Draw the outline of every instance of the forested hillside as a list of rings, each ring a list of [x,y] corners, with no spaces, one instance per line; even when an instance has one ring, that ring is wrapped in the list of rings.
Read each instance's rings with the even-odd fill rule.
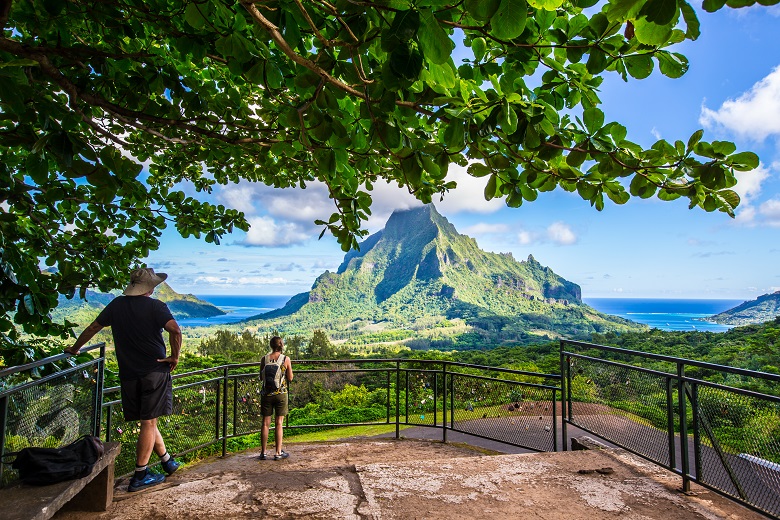
[[[730,325],[743,325],[763,323],[771,320],[780,315],[780,291],[760,296],[757,299],[745,302],[738,306],[708,318],[710,321]]]
[[[468,349],[505,343],[528,344],[565,336],[585,339],[595,332],[639,330],[644,327],[626,320],[602,314],[582,303],[580,287],[556,274],[533,258],[518,262],[509,254],[497,254],[481,250],[474,239],[461,234],[430,204],[419,208],[393,213],[384,229],[365,240],[358,251],[349,252],[336,273],[327,271],[318,277],[310,291],[295,296],[282,308],[260,316],[249,324],[256,331],[276,329],[294,333],[306,333],[314,329],[325,329],[333,339],[348,340],[354,344],[403,342],[415,348]]]

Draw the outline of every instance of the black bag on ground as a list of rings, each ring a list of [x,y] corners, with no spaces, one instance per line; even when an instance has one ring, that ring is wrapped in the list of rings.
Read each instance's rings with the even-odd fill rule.
[[[16,453],[5,454],[5,458],[16,455],[11,467],[18,470],[20,479],[24,484],[39,485],[45,485],[84,477],[90,474],[96,462],[104,454],[104,445],[99,438],[92,436],[84,436],[68,445],[58,448],[27,447]]]

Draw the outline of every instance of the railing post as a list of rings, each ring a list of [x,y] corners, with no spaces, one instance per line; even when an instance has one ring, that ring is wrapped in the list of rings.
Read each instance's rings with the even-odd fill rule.
[[[679,362],[677,364],[678,392],[678,402],[680,433],[680,441],[682,468],[682,476],[683,482],[682,487],[682,491],[686,493],[690,492],[690,480],[689,451],[687,429],[687,410],[685,394],[685,369],[683,363]]]
[[[408,413],[409,405],[409,395],[408,391],[409,387],[409,371],[408,369],[404,371],[405,377],[405,423],[409,424],[409,411]]]
[[[7,418],[8,402],[9,396],[8,395],[0,397],[0,476],[1,478],[4,472],[3,466],[4,466],[2,461],[5,453],[5,442],[7,422]]]
[[[396,427],[395,438],[398,440],[400,437],[400,361],[396,361]]]
[[[235,436],[236,434],[238,408],[237,404],[238,400],[238,387],[237,380],[234,380],[233,391],[233,421],[232,435]]]
[[[111,442],[112,436],[112,412],[113,406],[109,404],[107,412],[106,429],[106,442]]]
[[[390,416],[391,398],[390,375],[390,370],[386,370],[386,386],[387,390],[386,395],[386,423],[389,424],[390,422]]]
[[[698,404],[698,384],[692,382],[691,387],[691,395],[690,397],[692,410],[694,442],[694,466],[696,474],[695,474],[697,481],[702,481],[703,477],[701,459],[701,437]]]
[[[450,413],[450,428],[454,429],[455,414],[454,389],[454,378],[455,372],[450,372],[450,409],[449,407]]]
[[[223,383],[222,422],[223,420],[222,429],[222,457],[226,456],[227,431],[228,413],[228,378],[229,370],[227,366],[223,370]]]
[[[672,470],[676,469],[676,449],[674,423],[673,385],[671,377],[666,377],[667,417],[668,440],[669,458],[669,465]]]
[[[555,452],[558,452],[558,439],[557,416],[557,410],[556,412],[557,404],[557,392],[556,388],[551,390],[552,396],[552,418],[553,440],[553,447]],[[566,444],[564,437],[563,443]]]
[[[446,443],[447,441],[447,419],[446,415],[447,409],[447,363],[443,361],[442,368],[442,390],[442,410],[443,442]]]
[[[97,368],[97,374],[95,386],[95,393],[93,419],[93,435],[99,438],[100,436],[102,417],[102,408],[104,381],[105,363],[105,343],[102,343],[100,349],[100,357]]]
[[[568,451],[568,440],[567,419],[568,421],[567,406],[571,399],[567,399],[567,390],[569,386],[568,381],[568,365],[569,359],[564,354],[564,340],[559,341],[560,373],[561,405],[561,431],[563,451]]]
[[[438,398],[438,372],[434,372],[433,397],[433,427],[436,427],[438,424],[437,415],[438,417],[438,408],[437,404]]]

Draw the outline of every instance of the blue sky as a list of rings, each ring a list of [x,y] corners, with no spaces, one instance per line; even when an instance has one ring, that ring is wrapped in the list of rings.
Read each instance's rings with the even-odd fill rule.
[[[581,285],[583,297],[749,299],[780,289],[780,36],[780,6],[725,9],[713,14],[699,12],[702,36],[673,49],[688,56],[691,69],[677,81],[661,75],[657,68],[649,79],[625,83],[615,75],[608,76],[600,91],[607,122],[614,119],[629,127],[629,138],[648,147],[659,138],[685,141],[697,128],[705,129],[705,140],[732,140],[743,150],[755,151],[762,160],[759,169],[741,174],[736,189],[743,198],[735,220],[724,214],[687,209],[687,201],[632,200],[622,207],[610,203],[599,213],[576,195],[559,191],[540,194],[538,199],[517,209],[507,208],[502,201],[485,202],[482,193],[485,180],[470,178],[462,171],[453,172],[459,186],[435,206],[460,232],[474,237],[484,250],[513,253],[518,260],[532,256],[565,278]],[[318,218],[326,218],[334,211],[325,189],[315,184],[304,190],[282,190],[246,183],[216,188],[212,200],[244,211],[252,226],[249,233],[235,232],[218,247],[195,239],[182,239],[173,228],[164,232],[161,248],[145,260],[151,267],[169,273],[171,286],[178,291],[200,295],[219,294],[291,295],[308,290],[321,272],[337,269],[344,255],[329,234],[317,241],[321,229],[312,223]],[[392,211],[419,204],[407,193],[392,186],[375,186],[370,232],[381,229]]]

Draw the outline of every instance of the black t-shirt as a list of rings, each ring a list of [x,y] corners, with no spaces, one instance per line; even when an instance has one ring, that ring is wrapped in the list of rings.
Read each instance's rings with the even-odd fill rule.
[[[162,336],[164,325],[174,317],[165,303],[147,296],[119,296],[110,302],[101,312],[96,320],[103,327],[111,327],[114,340],[120,379],[124,380],[137,378],[153,372],[163,372],[170,371],[170,365],[156,361],[167,357],[165,343]]]

